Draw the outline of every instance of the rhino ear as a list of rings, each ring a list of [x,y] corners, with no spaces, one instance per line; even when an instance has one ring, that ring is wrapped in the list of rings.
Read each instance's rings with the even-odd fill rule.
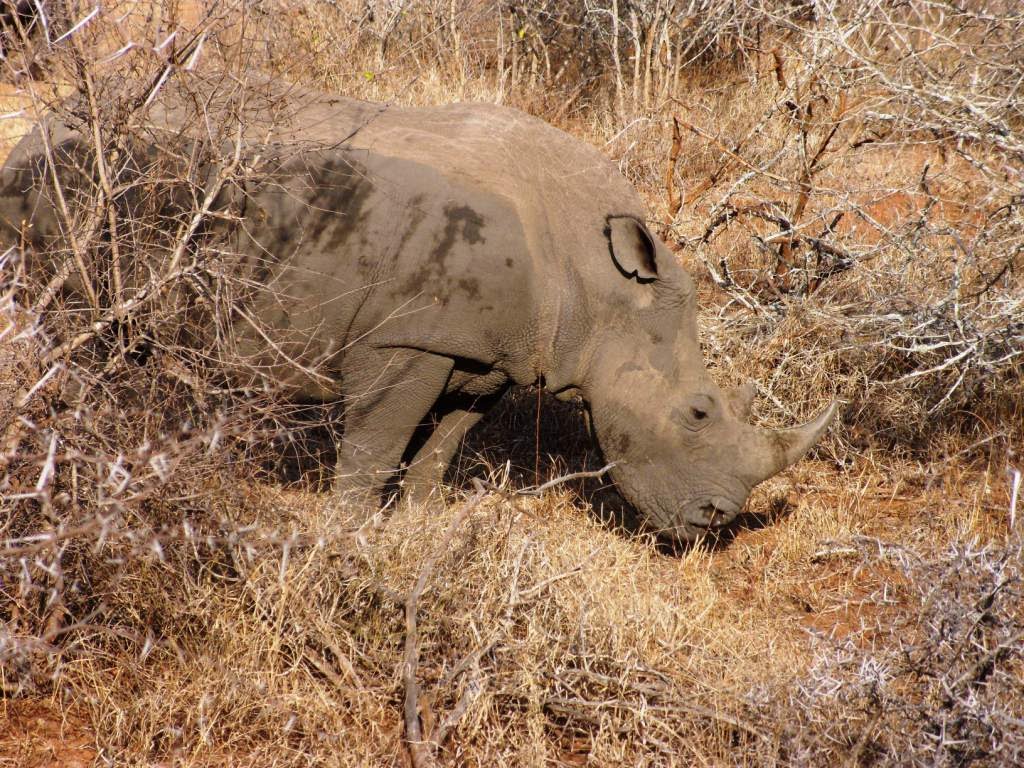
[[[615,265],[624,276],[640,283],[649,283],[658,277],[655,242],[645,226],[637,219],[631,216],[611,216],[607,218],[606,234],[608,238],[610,254]]]

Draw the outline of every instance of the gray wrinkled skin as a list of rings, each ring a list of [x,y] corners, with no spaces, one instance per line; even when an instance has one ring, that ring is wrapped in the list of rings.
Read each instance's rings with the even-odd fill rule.
[[[230,200],[244,220],[227,235],[228,246],[244,254],[273,293],[260,298],[255,312],[293,362],[272,351],[258,335],[242,333],[246,348],[276,382],[285,382],[297,400],[345,400],[344,425],[337,470],[337,489],[378,494],[402,462],[409,462],[405,485],[420,494],[438,482],[464,434],[511,384],[542,383],[559,397],[583,396],[617,488],[653,528],[675,539],[691,540],[735,518],[753,486],[795,461],[816,442],[834,417],[834,406],[805,427],[771,432],[744,424],[752,394],[746,387],[726,394],[707,376],[698,344],[694,283],[669,250],[646,228],[644,207],[633,188],[597,150],[525,113],[481,103],[427,108],[387,107],[303,92],[288,120],[277,116],[272,141],[301,142],[307,151],[287,153],[268,178]],[[3,171],[0,219],[12,228],[29,219],[37,246],[57,234],[57,218],[34,188],[39,185],[40,141],[31,135],[14,150]],[[157,128],[175,126],[174,109],[166,108],[152,119]],[[434,426],[425,442],[411,443],[420,425]],[[76,138],[57,125],[54,143]],[[294,362],[319,369],[323,376],[308,376]],[[263,138],[266,126],[255,126],[249,133]]]

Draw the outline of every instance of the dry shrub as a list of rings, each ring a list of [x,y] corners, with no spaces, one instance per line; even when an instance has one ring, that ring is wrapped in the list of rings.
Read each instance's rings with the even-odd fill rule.
[[[118,754],[199,764],[222,761],[258,764],[392,764],[401,760],[407,598],[419,576],[426,575],[418,616],[419,717],[445,763],[541,765],[547,762],[658,765],[704,760],[717,764],[786,763],[831,766],[842,759],[892,765],[926,757],[954,763],[969,749],[976,764],[1007,764],[1020,750],[1020,544],[959,547],[924,557],[910,547],[857,535],[806,542],[801,550],[827,572],[866,573],[871,589],[856,596],[862,623],[844,636],[815,638],[794,630],[778,596],[764,605],[738,598],[737,583],[715,573],[707,550],[695,549],[682,559],[662,558],[650,544],[601,528],[567,496],[509,501],[494,493],[472,510],[439,504],[408,509],[353,536],[347,519],[313,495],[262,488],[250,493],[206,493],[206,503],[230,516],[218,531],[205,529],[201,512],[185,518],[191,535],[152,558],[123,561],[121,588],[106,594],[105,631],[94,629],[85,652],[59,678],[67,695],[104,724],[104,746]],[[462,519],[449,542],[444,535],[455,519]]]
[[[907,608],[893,620],[887,616],[843,638],[822,638],[809,672],[790,692],[764,711],[784,723],[782,746],[787,760],[799,764],[828,764],[822,746],[832,744],[836,760],[845,754],[850,764],[1013,765],[1024,761],[1024,653],[1024,617],[1019,610],[1024,593],[1020,537],[1006,544],[960,543],[928,556],[894,543],[862,538],[825,549],[821,557],[858,557],[861,568],[894,569],[876,600],[880,604],[901,598]]]
[[[677,114],[677,131],[692,141],[677,167],[697,178],[685,180],[672,217],[683,246],[730,299],[708,326],[710,351],[735,372],[753,373],[776,402],[815,402],[827,391],[850,402],[844,417],[870,444],[922,451],[947,432],[973,440],[991,438],[996,431],[1018,437],[1022,348],[1021,215],[1018,178],[1024,163],[1019,100],[1004,84],[1020,58],[1020,9],[1010,4],[987,10],[970,4],[950,13],[927,1],[894,8],[868,0],[858,3],[821,5],[817,18],[758,54],[750,70],[726,91],[705,77],[706,90],[687,96]]]
[[[624,123],[640,112],[662,108],[693,67],[738,62],[748,55],[747,47],[767,31],[808,17],[808,3],[786,0],[737,4],[728,0],[650,2],[646,0],[605,0],[583,3],[554,0],[532,3],[514,3],[492,0],[418,0],[403,2],[345,0],[337,3],[263,3],[266,37],[271,47],[286,47],[297,57],[271,57],[273,69],[293,78],[310,79],[333,90],[360,91],[370,97],[405,100],[492,99],[536,111],[557,122],[574,113],[586,119],[610,109]]]
[[[772,653],[745,625],[744,610],[714,589],[702,551],[676,563],[659,558],[649,546],[597,527],[565,498],[512,504],[494,494],[470,514],[430,573],[419,621],[420,712],[427,733],[441,745],[441,756],[481,764],[535,764],[589,754],[600,764],[671,762],[681,749],[724,759],[739,746],[754,752],[764,746],[764,734],[742,715],[742,683],[729,669],[784,671],[794,649],[780,636]],[[158,616],[163,635],[134,659],[119,636],[78,664],[74,678],[97,712],[120,714],[106,733],[113,748],[143,754],[301,763],[329,754],[340,764],[385,764],[397,760],[401,733],[404,599],[459,508],[415,508],[355,540],[331,508],[296,495],[264,494],[246,500],[251,528],[294,515],[296,529],[284,547],[226,540],[197,556],[186,547],[166,551],[154,574],[140,570],[126,591],[109,596],[110,608],[127,624],[153,626]],[[124,675],[133,686],[111,686],[110,679]]]
[[[127,564],[148,570],[168,546],[191,540],[188,509],[198,506],[200,529],[219,531],[220,514],[214,502],[219,487],[253,476],[292,416],[259,370],[238,349],[234,327],[255,291],[250,273],[218,237],[232,221],[231,194],[253,176],[242,169],[238,128],[248,112],[273,109],[262,90],[247,87],[224,67],[193,73],[204,32],[190,37],[183,46],[123,46],[125,12],[142,13],[134,4],[110,7],[100,16],[70,4],[23,38],[6,62],[9,76],[20,83],[31,115],[49,114],[79,132],[75,140],[44,132],[42,160],[23,171],[36,191],[28,202],[43,211],[3,255],[2,408],[2,568],[5,628],[5,687],[12,691],[37,691],[76,653],[82,636],[123,622],[103,594],[122,590],[140,575]],[[68,99],[61,88],[33,80],[28,66],[41,46],[55,79],[75,77],[80,90]],[[183,119],[171,131],[149,121],[151,105],[173,89]],[[153,41],[167,40],[176,23],[171,13],[168,30],[150,5]],[[152,632],[144,623],[121,632],[130,643]],[[202,18],[211,35],[224,27],[224,16]]]

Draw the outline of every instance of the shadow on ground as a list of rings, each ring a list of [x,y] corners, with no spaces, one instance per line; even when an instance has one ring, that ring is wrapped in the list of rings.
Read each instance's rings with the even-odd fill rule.
[[[474,477],[495,482],[506,480],[510,489],[520,491],[568,474],[599,470],[605,463],[595,440],[590,435],[586,410],[581,401],[562,402],[534,387],[512,388],[467,436],[447,473],[445,483],[457,491],[470,491]],[[335,460],[336,431],[332,426],[331,406],[314,405],[295,408],[287,414],[286,422],[267,432],[273,436],[263,443],[257,461],[265,480],[328,492]],[[604,525],[630,536],[650,536],[632,508],[620,497],[607,477],[570,480],[562,487],[577,496]],[[764,528],[790,512],[784,499],[776,499],[766,511],[741,513],[734,524],[702,543],[715,549],[727,546],[741,530]],[[690,548],[658,537],[659,550],[677,554]]]

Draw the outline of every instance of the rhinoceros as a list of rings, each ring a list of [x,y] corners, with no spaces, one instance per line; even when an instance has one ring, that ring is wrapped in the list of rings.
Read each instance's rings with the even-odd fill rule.
[[[338,493],[361,492],[380,502],[382,488],[404,467],[404,487],[420,491],[438,483],[467,430],[513,385],[540,385],[560,399],[581,397],[617,489],[652,529],[677,540],[692,540],[735,519],[753,487],[797,461],[825,433],[836,413],[835,402],[803,426],[772,431],[747,424],[753,391],[749,386],[720,390],[705,368],[698,340],[696,286],[677,258],[651,230],[639,195],[606,157],[585,142],[515,109],[476,102],[417,108],[389,106],[303,91],[286,117],[274,117],[272,146],[302,145],[301,152],[277,152],[264,175],[234,195],[236,223],[222,243],[258,264],[258,280],[273,289],[257,300],[253,313],[279,340],[268,346],[265,333],[248,335],[247,348],[295,400],[344,402],[335,484]],[[16,148],[4,167],[0,216],[10,227],[32,218],[37,239],[56,232],[56,216],[37,189],[44,182],[38,129]],[[68,146],[80,138],[67,126],[50,124],[54,146]],[[174,131],[173,109],[153,124]],[[255,147],[264,127],[247,130]]]

